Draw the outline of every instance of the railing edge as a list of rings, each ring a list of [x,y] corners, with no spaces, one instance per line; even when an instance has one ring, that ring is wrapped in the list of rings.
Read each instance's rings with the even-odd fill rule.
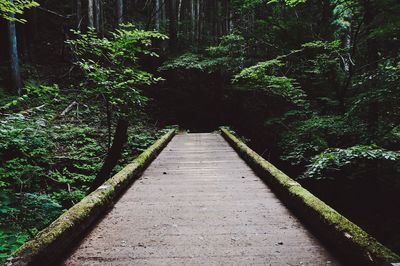
[[[309,225],[310,229],[314,229],[315,233],[333,247],[339,248],[338,253],[353,257],[352,264],[356,261],[362,265],[397,265],[400,261],[400,256],[395,253],[379,242],[358,226],[340,214],[304,188],[297,182],[292,179],[251,149],[226,128],[220,127],[221,134],[225,139],[238,153],[264,180],[278,195],[290,209],[302,218],[302,221]]]
[[[64,213],[47,227],[40,232],[37,236],[20,247],[6,262],[6,266],[39,265],[51,265],[57,261],[66,254],[66,250],[70,248],[74,242],[80,239],[83,233],[109,209],[113,205],[113,201],[119,197],[124,190],[138,178],[143,170],[153,161],[169,142],[173,138],[176,133],[176,129],[171,129],[137,157],[134,161],[126,166],[119,172],[102,184],[102,185]]]

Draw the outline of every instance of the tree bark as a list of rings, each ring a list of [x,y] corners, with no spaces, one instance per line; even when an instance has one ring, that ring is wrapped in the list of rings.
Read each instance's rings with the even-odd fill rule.
[[[124,4],[123,0],[117,0],[117,23],[118,25],[123,23],[124,21],[123,17],[124,15]]]
[[[375,18],[377,14],[377,7],[372,0],[364,0],[364,18],[366,27],[367,45],[367,58],[368,60],[367,65],[367,69],[371,76],[377,70],[379,57],[378,50],[378,44],[375,38],[370,36],[370,34],[373,30],[373,25]],[[368,130],[372,139],[374,139],[378,136],[379,126],[379,107],[377,102],[373,101],[370,105],[369,109],[368,122]],[[374,78],[368,82],[367,87],[368,90],[374,90],[376,87],[376,81]]]
[[[94,0],[88,0],[88,25],[89,27],[94,28]]]
[[[16,95],[21,95],[22,89],[22,80],[21,76],[19,63],[18,48],[17,44],[16,25],[15,21],[8,21],[9,40],[9,44],[10,50],[9,49],[10,59],[11,81],[11,92]],[[10,17],[15,17],[15,14],[10,14]],[[13,0],[10,0],[10,3],[13,3]]]
[[[177,17],[177,24],[179,27],[179,24],[181,20],[182,4],[182,0],[178,0],[178,4]]]
[[[119,119],[117,123],[116,129],[114,135],[113,142],[105,159],[101,169],[96,176],[96,178],[91,186],[91,191],[96,189],[109,178],[111,174],[113,169],[117,164],[121,157],[123,149],[126,143],[128,138],[128,133],[127,135],[129,125],[128,120],[124,119]]]
[[[192,40],[194,41],[196,38],[196,13],[195,4],[195,0],[190,0],[191,16],[191,26]]]
[[[161,22],[164,27],[165,27],[167,19],[166,8],[166,3],[165,1],[167,0],[161,0]]]
[[[80,0],[76,0],[76,25],[77,29],[80,29],[80,26],[82,22],[82,1]]]
[[[169,7],[169,41],[170,51],[174,54],[177,50],[177,4],[176,0],[170,0],[168,1]]]
[[[203,10],[202,12],[203,7],[202,0],[197,0],[197,14],[196,18],[197,34],[197,40],[198,44],[200,44],[202,35],[202,27],[203,21],[202,23]]]
[[[100,15],[100,20],[99,29],[100,35],[103,39],[104,35],[104,27],[105,23],[104,16],[104,2],[102,0],[98,0],[100,1],[100,12],[99,17]]]
[[[161,15],[162,17],[161,10],[161,0],[155,0],[155,19],[156,29],[159,31],[161,28]]]
[[[101,25],[101,12],[100,7],[101,3],[99,2],[102,0],[94,0],[94,10],[95,16],[94,14],[95,20],[95,26],[96,30],[99,34],[100,31]]]

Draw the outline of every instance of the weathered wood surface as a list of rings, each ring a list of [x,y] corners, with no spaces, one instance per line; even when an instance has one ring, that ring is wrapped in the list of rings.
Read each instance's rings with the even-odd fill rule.
[[[149,167],[142,176],[121,198],[113,208],[79,245],[75,251],[64,261],[64,265],[340,265],[334,257],[286,208],[226,142],[219,134],[182,134],[176,136]]]

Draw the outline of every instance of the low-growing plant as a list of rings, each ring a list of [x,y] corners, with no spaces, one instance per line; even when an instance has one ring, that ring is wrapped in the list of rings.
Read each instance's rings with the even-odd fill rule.
[[[383,149],[375,145],[359,145],[342,149],[328,149],[313,158],[311,163],[308,167],[306,172],[302,176],[302,178],[322,179],[333,178],[335,177],[337,173],[347,167],[353,169],[344,178],[352,179],[362,177],[367,174],[374,171],[378,166],[378,162],[385,164],[385,169],[392,168],[393,173],[394,172],[400,173],[400,166],[399,162],[400,158],[400,152]],[[379,178],[378,176],[374,178]]]

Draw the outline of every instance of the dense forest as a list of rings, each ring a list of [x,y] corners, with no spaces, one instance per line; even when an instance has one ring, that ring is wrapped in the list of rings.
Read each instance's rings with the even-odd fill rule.
[[[5,259],[22,244],[94,189],[152,143],[171,125],[177,125],[180,129],[198,132],[211,132],[223,125],[228,126],[249,143],[251,147],[396,252],[400,253],[400,82],[400,2],[396,0],[237,0],[86,0],[59,1],[41,0],[1,0],[0,8],[0,261]]]

